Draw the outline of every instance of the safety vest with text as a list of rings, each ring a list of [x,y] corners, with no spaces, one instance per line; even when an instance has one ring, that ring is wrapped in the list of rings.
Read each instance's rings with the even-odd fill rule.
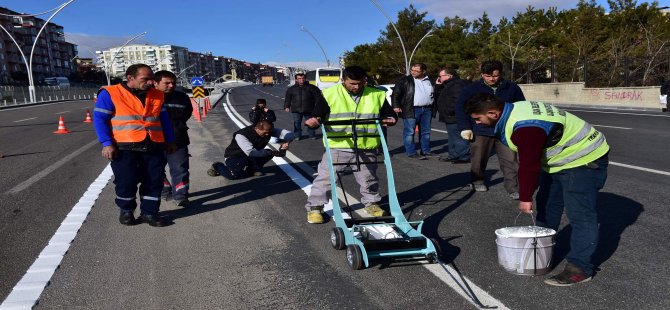
[[[115,142],[141,142],[145,140],[148,135],[151,141],[159,143],[165,142],[165,140],[159,116],[164,102],[163,92],[152,88],[147,92],[144,104],[133,94],[120,84],[104,87],[108,92],[114,105],[115,111],[114,115],[111,120],[112,130],[112,136]]]
[[[323,90],[323,95],[328,104],[330,111],[328,118],[329,121],[336,121],[356,119],[368,119],[373,118],[378,119],[380,116],[380,111],[385,99],[385,92],[371,87],[365,87],[357,104],[342,84],[338,84]],[[352,125],[324,125],[330,148],[339,149],[354,149],[354,142],[352,136]],[[357,148],[369,150],[378,148],[380,144],[380,136],[363,136],[357,138]],[[371,135],[378,134],[376,124],[356,124],[356,130],[357,134],[366,135]]]
[[[545,103],[532,101],[523,101],[512,104],[506,104],[505,110],[511,109],[504,124],[504,128],[496,128],[496,132],[500,129],[504,130],[502,142],[515,152],[519,148],[510,140],[515,129],[530,126],[543,128],[550,138],[551,128],[562,125],[562,135],[557,143],[545,147],[542,160],[542,169],[549,173],[554,173],[562,170],[585,165],[599,158],[608,153],[609,147],[603,134],[588,123],[572,114]]]

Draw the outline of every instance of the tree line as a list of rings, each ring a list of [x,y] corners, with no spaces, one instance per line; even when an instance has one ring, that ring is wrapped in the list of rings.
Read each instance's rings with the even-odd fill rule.
[[[457,69],[462,78],[478,79],[480,62],[492,59],[501,60],[505,65],[504,77],[519,83],[574,82],[585,82],[588,87],[604,87],[660,85],[670,74],[670,14],[656,2],[639,4],[633,0],[608,0],[609,12],[592,0],[580,0],[575,8],[559,11],[555,8],[539,9],[530,6],[523,12],[518,12],[510,19],[503,16],[495,26],[486,13],[474,20],[468,20],[457,16],[444,18],[440,23],[426,18],[427,12],[418,12],[413,5],[400,11],[395,25],[403,39],[409,57],[412,50],[420,42],[411,61],[426,63],[432,77],[437,76],[438,69],[445,66]],[[405,60],[400,42],[392,25],[388,24],[375,43],[358,45],[344,55],[345,65],[362,65],[378,83],[395,83],[399,77],[405,74]]]

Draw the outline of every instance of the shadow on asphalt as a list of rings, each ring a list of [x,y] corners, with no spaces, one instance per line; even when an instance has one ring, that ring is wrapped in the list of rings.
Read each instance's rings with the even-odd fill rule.
[[[239,205],[268,197],[274,195],[283,194],[294,189],[295,185],[291,180],[284,177],[281,169],[275,165],[271,166],[267,166],[263,168],[264,176],[256,177],[249,177],[237,180],[227,180],[220,176],[214,177],[221,181],[222,186],[210,189],[189,193],[191,203],[189,208],[164,211],[161,215],[174,219],[183,218],[217,210],[230,206]],[[204,203],[215,200],[219,200],[227,197],[231,197],[219,203],[209,204],[205,205]]]
[[[605,193],[601,192],[598,196],[598,202],[597,209],[600,227],[599,228],[599,242],[592,259],[594,265],[596,269],[616,252],[622,235],[626,228],[635,223],[644,209],[640,203],[625,197],[610,193]],[[570,249],[570,237],[572,229],[570,225],[567,225],[558,232],[555,240],[556,244],[554,250],[551,268],[555,268],[560,262],[564,260]]]

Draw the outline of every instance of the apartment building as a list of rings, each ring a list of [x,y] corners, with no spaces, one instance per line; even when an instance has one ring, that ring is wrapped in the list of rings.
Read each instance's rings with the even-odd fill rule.
[[[177,73],[185,69],[190,61],[190,56],[187,48],[173,45],[132,44],[120,47],[115,47],[102,51],[96,51],[97,62],[100,69],[107,72],[111,78],[117,77],[121,78],[125,75],[125,71],[130,65],[141,63],[151,66],[154,71],[167,70]]]
[[[28,83],[28,70],[23,57],[30,62],[31,49],[40,29],[45,25],[46,21],[40,18],[20,15],[26,15],[0,6],[0,26],[6,31],[0,31],[0,84],[13,84],[22,85]],[[73,59],[77,54],[77,45],[65,41],[63,27],[50,22],[41,33],[32,55],[32,64],[33,78],[36,84],[48,77],[59,76],[69,77],[75,70]]]

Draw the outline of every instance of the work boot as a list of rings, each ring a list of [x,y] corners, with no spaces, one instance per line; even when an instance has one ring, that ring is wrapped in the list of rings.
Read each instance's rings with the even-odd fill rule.
[[[484,192],[488,191],[488,187],[482,183],[472,183],[470,188],[477,192]]]
[[[372,216],[377,217],[385,216],[386,214],[386,212],[376,203],[372,203],[370,204],[364,208],[365,212]]]
[[[307,212],[307,219],[308,223],[315,224],[319,224],[324,223],[323,208],[323,206],[314,206],[309,208],[311,209],[311,210]]]
[[[215,177],[220,175],[216,169],[215,170],[215,165],[220,164],[221,164],[220,162],[216,162],[211,165],[211,167],[207,170],[207,174],[212,177]]]
[[[186,198],[183,199],[177,202],[177,206],[179,207],[188,208],[190,205],[190,201]]]
[[[122,225],[131,226],[136,224],[136,221],[133,212],[129,211],[121,211],[119,218],[119,221]]]
[[[593,277],[583,273],[582,269],[570,263],[567,263],[564,270],[560,273],[549,278],[544,280],[544,283],[554,286],[571,286],[578,283],[586,282],[590,281]]]

